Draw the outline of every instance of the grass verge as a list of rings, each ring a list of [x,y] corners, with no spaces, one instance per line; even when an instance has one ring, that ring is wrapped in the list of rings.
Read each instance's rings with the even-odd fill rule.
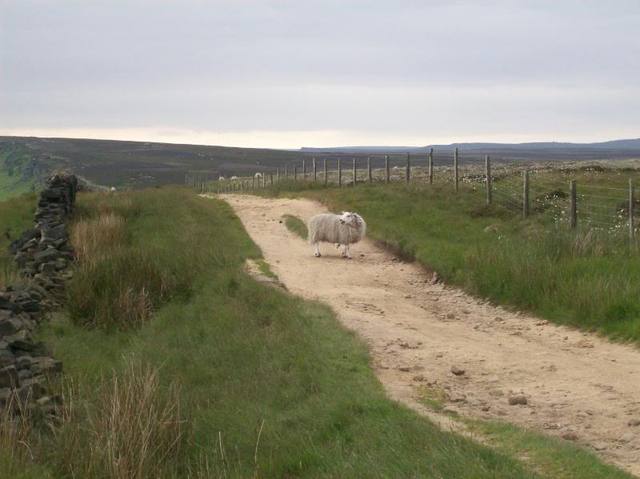
[[[306,240],[308,237],[308,233],[307,226],[303,220],[298,217],[294,215],[287,214],[283,215],[283,219],[288,230]]]
[[[523,458],[528,463],[532,464],[536,471],[548,477],[559,479],[568,479],[588,477],[595,479],[630,479],[630,475],[606,465],[599,461],[593,453],[583,448],[564,440],[549,437],[502,422],[470,421],[465,421],[472,431],[479,432],[497,450],[510,456]]]

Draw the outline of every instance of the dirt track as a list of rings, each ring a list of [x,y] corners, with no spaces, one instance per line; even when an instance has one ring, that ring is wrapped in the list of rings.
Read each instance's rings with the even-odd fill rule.
[[[447,408],[471,417],[500,419],[579,442],[592,448],[605,460],[640,476],[640,425],[629,425],[640,418],[640,351],[633,347],[611,343],[596,336],[553,325],[531,316],[510,312],[469,296],[459,290],[430,282],[432,276],[416,265],[401,262],[367,240],[352,248],[353,260],[343,260],[333,245],[322,245],[323,258],[315,258],[308,244],[287,230],[280,220],[283,214],[292,214],[304,219],[326,210],[322,205],[308,200],[268,199],[250,196],[223,195],[239,216],[251,237],[261,248],[266,260],[280,279],[292,293],[327,303],[334,309],[342,323],[359,334],[370,346],[376,373],[391,397],[443,423],[449,420],[426,409],[417,399],[425,391],[445,399]],[[509,405],[509,398],[518,393],[526,397],[527,405]],[[465,371],[457,376],[451,372],[452,366]]]

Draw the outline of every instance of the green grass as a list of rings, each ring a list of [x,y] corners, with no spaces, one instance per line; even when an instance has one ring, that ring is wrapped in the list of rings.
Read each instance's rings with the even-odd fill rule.
[[[499,451],[512,456],[525,458],[534,465],[537,471],[546,476],[561,479],[583,478],[606,479],[630,478],[632,476],[599,462],[593,453],[568,441],[549,437],[502,422],[466,421],[472,431],[478,432],[488,439],[490,444]]]
[[[287,214],[283,215],[283,219],[287,228],[288,229],[302,238],[306,240],[308,236],[307,226],[303,220],[293,215]]]
[[[417,260],[438,272],[446,282],[459,286],[476,295],[532,312],[556,322],[602,332],[614,338],[640,341],[640,297],[636,293],[640,287],[640,255],[630,254],[625,234],[613,234],[607,231],[589,233],[585,228],[577,234],[570,232],[566,224],[554,222],[568,200],[554,200],[545,204],[527,220],[523,220],[519,212],[498,204],[486,208],[482,192],[464,185],[459,194],[453,194],[450,185],[360,185],[356,188],[305,189],[298,186],[297,191],[273,190],[269,194],[313,197],[327,204],[331,209],[357,211],[367,219],[369,235],[407,258]],[[627,178],[617,174],[613,177],[591,181],[620,187]],[[563,175],[545,184],[549,192],[566,182]],[[586,189],[587,179],[583,175],[580,180]],[[535,195],[545,195],[541,190]]]
[[[500,453],[438,428],[415,413],[389,400],[372,372],[365,344],[340,326],[330,309],[320,304],[305,301],[252,280],[242,269],[247,258],[260,260],[260,253],[226,203],[202,199],[177,188],[114,195],[80,194],[73,238],[87,242],[80,250],[96,259],[91,271],[104,279],[94,282],[80,269],[73,282],[88,282],[88,288],[70,289],[70,302],[81,292],[90,301],[117,301],[115,282],[121,283],[121,292],[147,285],[153,313],[149,321],[131,323],[80,321],[59,313],[40,334],[65,367],[67,416],[52,431],[44,429],[24,445],[30,447],[18,464],[0,452],[1,477],[275,477],[356,477],[509,478],[555,477],[536,464],[526,466],[513,457],[514,449]],[[113,462],[105,451],[120,443],[120,466],[140,454],[139,442],[126,440],[150,415],[154,428],[173,423],[154,419],[170,404],[179,405],[180,433],[171,444],[170,460],[146,461],[141,475],[110,473]],[[104,233],[119,222],[93,220],[116,216],[124,217],[125,230],[111,236],[119,243],[108,248],[88,234],[76,234],[80,224]],[[554,460],[562,463],[569,477],[594,478],[581,462],[573,464],[575,449],[561,449]],[[152,265],[148,285],[142,282],[136,255],[143,251],[141,263]],[[180,286],[171,294],[159,294],[153,285],[158,280]],[[118,277],[105,257],[127,257],[131,268],[117,266]],[[146,387],[144,371],[157,371],[159,384]],[[152,445],[167,446],[166,433],[154,431]],[[593,459],[593,470],[617,472]],[[127,399],[132,403],[128,416],[119,413]]]
[[[24,193],[27,193],[33,190],[33,185],[30,183],[21,181],[10,175],[5,171],[0,168],[0,201],[6,200]]]
[[[35,208],[36,198],[34,194],[24,194],[4,201],[0,201],[0,287],[16,279],[16,270],[13,259],[8,250],[9,244],[20,236],[23,231],[31,227],[33,223],[33,216]]]
[[[268,263],[262,259],[257,259],[256,263],[261,274],[269,278],[276,279],[277,279],[277,275],[272,271]]]
[[[29,163],[29,157],[22,148],[16,147],[4,147],[0,143],[0,201],[4,200],[26,193],[34,191],[35,185],[33,180],[26,179],[23,170],[25,163]]]
[[[119,237],[122,244],[109,252],[136,261],[134,252],[146,250],[153,267],[148,286],[151,292],[158,277],[177,285],[176,294],[150,295],[153,305],[152,320],[120,328],[90,321],[72,321],[63,314],[47,325],[41,336],[64,363],[67,380],[77,385],[74,400],[76,411],[53,438],[47,434],[32,447],[33,463],[54,477],[67,477],[95,456],[104,459],[101,449],[112,445],[110,441],[95,443],[111,422],[88,420],[102,415],[106,380],[113,374],[125,381],[132,362],[159,371],[160,385],[157,395],[166,396],[170,390],[178,390],[185,432],[179,450],[155,477],[208,477],[399,477],[514,478],[537,477],[516,460],[437,428],[427,420],[389,400],[371,370],[365,344],[339,325],[329,309],[319,304],[307,302],[254,281],[242,271],[245,259],[261,256],[226,203],[194,197],[185,191],[160,189],[121,195],[80,195],[80,223],[100,214],[117,214],[125,217],[126,232]],[[115,267],[100,259],[94,272],[103,278],[82,289],[70,289],[70,296],[81,293],[98,302],[119,297],[102,291],[118,280],[134,289],[140,286],[139,265]],[[100,465],[82,477],[110,477]],[[73,281],[89,281],[81,271]],[[47,477],[40,471],[30,477]]]

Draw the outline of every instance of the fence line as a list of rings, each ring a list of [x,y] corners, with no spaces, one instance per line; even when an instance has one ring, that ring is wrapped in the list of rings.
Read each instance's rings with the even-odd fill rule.
[[[185,184],[202,193],[215,191],[219,193],[254,190],[281,185],[311,183],[318,186],[356,187],[362,183],[442,185],[448,183],[452,185],[455,192],[476,191],[482,194],[484,204],[488,206],[500,206],[521,214],[524,219],[550,209],[555,212],[554,221],[565,223],[574,230],[582,226],[613,232],[627,232],[630,244],[635,244],[637,226],[635,216],[635,191],[633,181],[629,177],[627,187],[594,185],[581,180],[556,178],[560,171],[566,175],[567,170],[531,168],[508,158],[493,158],[488,155],[464,157],[456,147],[453,151],[442,154],[431,149],[423,154],[373,154],[351,157],[351,168],[345,169],[340,155],[328,155],[321,159],[322,167],[318,168],[318,157],[311,157],[311,172],[308,171],[306,159],[256,173],[250,177],[213,178],[209,172],[188,172],[185,176]],[[549,179],[548,172],[556,175]]]

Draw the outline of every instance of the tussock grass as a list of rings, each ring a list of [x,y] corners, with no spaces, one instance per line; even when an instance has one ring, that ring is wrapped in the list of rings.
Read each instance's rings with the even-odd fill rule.
[[[66,477],[135,478],[180,477],[181,459],[190,440],[190,424],[182,414],[179,388],[174,384],[164,387],[159,380],[159,370],[128,358],[121,371],[98,378],[90,384],[67,381],[52,386],[60,389],[63,399],[55,417],[43,417],[15,395],[0,414],[0,477]],[[193,470],[198,476],[201,466],[197,463]]]
[[[31,413],[26,404],[14,393],[3,407],[0,407],[0,470],[4,471],[8,474],[19,474],[22,465],[31,459],[32,452],[30,445],[33,436],[34,428],[34,423]]]
[[[114,372],[100,381],[94,392],[83,391],[76,386],[65,397],[64,425],[55,429],[57,449],[54,456],[57,460],[55,467],[59,474],[65,477],[153,478],[166,476],[167,473],[176,473],[188,436],[186,430],[188,426],[182,414],[179,390],[174,383],[167,388],[161,386],[158,369],[130,360],[119,373]],[[82,404],[82,398],[88,396],[93,400],[89,403]]]
[[[95,327],[125,329],[139,326],[149,319],[154,308],[173,297],[186,297],[191,293],[193,284],[205,264],[202,257],[208,252],[202,247],[194,249],[194,245],[202,243],[202,239],[196,239],[195,235],[199,234],[197,221],[192,221],[179,230],[165,218],[164,224],[161,217],[163,208],[174,209],[172,205],[168,205],[163,197],[146,194],[126,194],[112,195],[103,193],[85,194],[78,220],[72,226],[72,244],[80,253],[80,264],[73,279],[68,286],[68,307],[71,318],[78,323]],[[154,225],[148,225],[150,219],[141,214],[147,201],[153,203],[145,207],[156,209],[159,216],[153,219]],[[135,234],[147,226],[151,232],[141,235]],[[171,240],[175,241],[171,248],[165,244]]]
[[[294,215],[285,214],[287,215],[283,215],[283,219],[287,228],[288,229],[295,234],[306,240],[308,237],[308,231],[306,223],[301,219]]]
[[[125,241],[125,231],[124,218],[116,214],[112,211],[108,211],[96,217],[83,219],[74,222],[71,232],[71,241],[79,261],[86,263],[94,263],[102,258],[109,255],[111,250]]]

